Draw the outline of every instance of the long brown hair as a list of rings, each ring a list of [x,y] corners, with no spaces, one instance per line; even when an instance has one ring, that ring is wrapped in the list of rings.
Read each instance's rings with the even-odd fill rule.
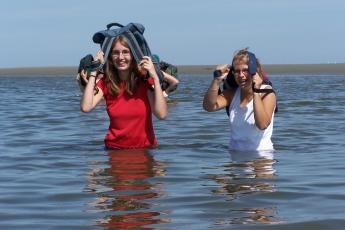
[[[105,78],[106,82],[109,82],[109,93],[113,96],[115,96],[119,94],[121,89],[120,88],[121,79],[120,79],[117,68],[114,65],[111,58],[111,54],[108,55],[105,67]],[[130,75],[128,79],[126,81],[125,91],[130,95],[134,94],[133,93],[137,88],[137,86],[138,66],[136,62],[133,57],[132,51],[131,50],[132,62],[129,68]],[[120,35],[113,41],[111,49],[113,49],[117,42],[119,42],[124,46],[130,49],[127,41],[126,38]]]

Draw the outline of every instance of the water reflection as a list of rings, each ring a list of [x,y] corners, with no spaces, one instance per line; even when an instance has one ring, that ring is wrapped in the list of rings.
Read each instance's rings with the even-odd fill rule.
[[[224,196],[230,207],[230,217],[218,219],[216,221],[216,225],[233,224],[277,223],[278,221],[276,206],[275,208],[272,204],[267,204],[264,202],[259,202],[255,199],[259,198],[261,194],[276,192],[276,188],[274,182],[277,176],[274,167],[276,160],[274,160],[272,151],[258,152],[239,152],[231,151],[230,154],[231,158],[231,162],[222,166],[224,173],[212,175],[212,178],[221,186],[211,192],[216,195],[220,195]],[[252,207],[254,203],[257,207]]]
[[[97,194],[97,199],[90,204],[103,212],[107,215],[96,223],[107,229],[132,229],[134,228],[147,229],[143,226],[170,221],[168,219],[160,218],[161,212],[156,208],[159,204],[155,203],[155,199],[159,198],[163,193],[161,186],[156,183],[152,183],[151,179],[157,176],[165,176],[165,167],[164,163],[155,161],[152,155],[146,150],[140,150],[115,150],[108,153],[109,159],[108,168],[100,169],[95,168],[90,175],[90,189]]]

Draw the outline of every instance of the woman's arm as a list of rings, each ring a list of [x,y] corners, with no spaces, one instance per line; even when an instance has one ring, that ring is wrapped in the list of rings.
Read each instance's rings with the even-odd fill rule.
[[[254,93],[253,99],[254,101],[254,113],[255,123],[258,128],[263,130],[267,128],[270,124],[272,120],[272,116],[276,106],[276,97],[275,93],[271,93],[262,95],[259,93]]]
[[[179,85],[179,80],[174,77],[171,75],[163,71],[162,71],[164,78],[164,80],[168,82],[169,84],[168,88],[165,91],[166,94],[170,94],[169,93],[174,91],[177,87],[178,83]]]
[[[213,79],[211,84],[204,96],[203,103],[203,109],[209,112],[217,111],[225,107],[230,104],[232,97],[233,94],[231,90],[225,90],[220,94],[218,94],[219,89],[222,82],[226,77],[229,71],[228,66],[229,65],[220,65],[215,69],[221,71],[221,75],[220,76]]]
[[[101,100],[103,98],[103,94],[102,90],[98,88],[98,92],[95,96],[95,89],[94,91],[95,82],[97,77],[96,75],[97,73],[96,72],[92,72],[88,80],[86,79],[86,75],[83,71],[83,73],[81,73],[81,77],[83,77],[87,82],[84,92],[81,99],[80,106],[82,112],[91,112]]]
[[[152,91],[148,90],[148,97],[152,112],[159,119],[164,119],[166,118],[168,109],[167,108],[167,103],[163,95],[158,76],[155,70],[154,66],[150,57],[146,56],[144,56],[142,61],[140,63],[141,66],[148,71],[150,76],[153,78],[154,82],[154,90]]]
[[[80,106],[82,112],[89,112],[93,110],[101,100],[103,97],[103,92],[100,88],[96,87],[98,88],[97,94],[94,88],[97,80],[97,74],[99,74],[95,71],[91,72],[89,77],[87,80],[87,75],[86,71],[82,70],[79,77],[83,78],[85,82],[87,82],[83,95],[81,99]],[[104,63],[104,53],[100,49],[94,57],[94,60],[98,60],[102,63]]]
[[[254,115],[255,123],[258,128],[262,130],[267,128],[270,124],[272,120],[272,116],[276,106],[276,97],[275,93],[259,93],[253,92],[253,102]],[[253,78],[254,88],[259,89],[260,89],[262,83],[262,79],[257,73]]]

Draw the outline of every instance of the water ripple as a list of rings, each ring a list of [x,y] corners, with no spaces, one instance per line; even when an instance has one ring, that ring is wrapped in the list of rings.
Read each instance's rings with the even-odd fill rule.
[[[273,140],[276,150],[272,153],[228,152],[227,147],[229,130],[227,117],[224,111],[209,114],[201,109],[203,94],[210,82],[210,76],[206,75],[181,75],[180,87],[170,96],[169,117],[165,121],[154,120],[155,131],[160,145],[157,149],[142,151],[104,151],[103,140],[108,124],[108,118],[103,105],[88,115],[79,111],[80,92],[72,76],[12,76],[0,78],[0,92],[6,100],[1,100],[0,145],[1,158],[0,229],[200,229],[343,229],[345,216],[343,212],[345,181],[343,174],[345,157],[343,153],[344,146],[345,106],[344,76],[270,76],[277,91],[279,111],[276,115]]]

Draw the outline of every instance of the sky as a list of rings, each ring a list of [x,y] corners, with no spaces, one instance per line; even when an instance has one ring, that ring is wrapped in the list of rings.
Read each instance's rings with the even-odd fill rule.
[[[345,63],[345,0],[122,0],[25,0],[2,0],[0,4],[0,51],[0,68],[67,66],[77,66],[81,58],[87,54],[94,53],[99,49],[99,45],[93,43],[92,38],[93,34],[106,28],[107,23],[116,22],[126,25],[131,22],[142,23],[145,27],[144,35],[150,47],[152,53],[158,54],[162,60],[178,65],[209,65],[229,63],[235,51],[247,47],[260,59],[263,64],[308,64],[331,63]]]

